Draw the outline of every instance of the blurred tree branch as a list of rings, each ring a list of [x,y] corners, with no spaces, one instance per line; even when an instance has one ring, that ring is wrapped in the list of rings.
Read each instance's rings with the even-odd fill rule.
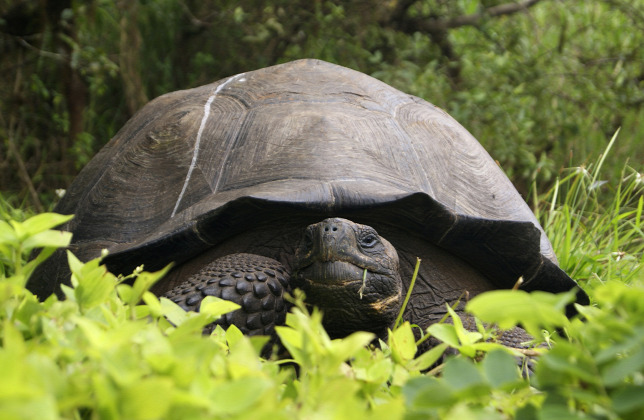
[[[480,9],[477,13],[450,17],[439,16],[417,17],[410,17],[409,9],[416,4],[418,0],[399,0],[395,4],[385,24],[408,34],[419,32],[428,34],[432,40],[439,48],[442,55],[448,60],[447,71],[453,86],[458,87],[461,83],[461,69],[460,58],[454,49],[448,37],[448,33],[450,29],[466,26],[477,26],[487,18],[509,15],[525,11],[542,0],[526,0],[516,3],[507,3]]]
[[[540,2],[542,0],[526,0],[516,3],[507,3],[480,9],[477,13],[451,17],[428,17],[412,18],[407,16],[408,9],[415,4],[416,0],[402,0],[397,3],[392,12],[391,19],[403,24],[397,27],[407,33],[420,32],[434,33],[464,26],[475,26],[479,24],[487,18],[513,14],[527,10]]]

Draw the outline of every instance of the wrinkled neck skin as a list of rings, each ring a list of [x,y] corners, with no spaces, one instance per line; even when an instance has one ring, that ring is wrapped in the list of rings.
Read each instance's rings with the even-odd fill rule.
[[[386,338],[387,329],[391,328],[401,307],[403,286],[399,271],[399,261],[395,248],[371,227],[354,223],[345,219],[333,218],[308,226],[296,251],[292,275],[294,286],[303,290],[306,295],[306,302],[322,309],[324,313],[323,323],[331,338],[343,337],[357,331],[369,331],[374,333],[380,338]]]

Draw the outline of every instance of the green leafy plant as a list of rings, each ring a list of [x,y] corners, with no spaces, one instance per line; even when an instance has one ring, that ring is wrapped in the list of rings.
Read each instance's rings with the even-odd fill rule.
[[[0,219],[0,271],[7,280],[6,284],[12,286],[17,291],[26,284],[27,280],[36,267],[53,253],[58,247],[66,247],[71,239],[71,233],[52,230],[52,228],[71,219],[71,216],[66,216],[50,213],[44,213],[29,218],[22,222],[14,220],[5,221]],[[26,261],[29,256],[35,249],[40,249],[39,254],[32,261]]]
[[[540,361],[535,383],[547,395],[543,405],[552,416],[567,415],[572,418],[578,417],[640,419],[644,414],[644,328],[641,324],[644,319],[644,283],[640,281],[630,286],[618,281],[610,281],[595,288],[593,295],[596,305],[592,307],[578,307],[582,315],[580,319],[572,321],[556,344]]]

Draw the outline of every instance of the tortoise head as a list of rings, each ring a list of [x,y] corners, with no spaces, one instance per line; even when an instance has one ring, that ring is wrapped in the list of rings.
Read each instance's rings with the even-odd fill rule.
[[[345,336],[357,330],[370,331],[382,336],[386,333],[386,328],[391,326],[399,311],[402,301],[403,288],[399,270],[399,259],[394,247],[371,227],[340,218],[331,218],[307,227],[295,255],[292,277],[294,284],[306,293],[306,302],[320,307],[324,312],[324,326],[332,337]]]

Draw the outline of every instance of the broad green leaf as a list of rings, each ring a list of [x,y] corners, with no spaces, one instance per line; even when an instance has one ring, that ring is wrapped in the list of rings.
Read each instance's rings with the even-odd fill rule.
[[[60,284],[60,288],[64,296],[65,300],[67,300],[71,302],[75,302],[75,297],[74,288],[68,286],[64,284]],[[72,282],[74,281],[74,277],[72,277]]]
[[[149,291],[148,291],[143,294],[142,299],[150,311],[150,314],[155,317],[161,317],[163,314],[163,310],[160,302],[158,297]]]
[[[15,264],[13,251],[14,247],[7,246],[7,245],[0,242],[0,270],[5,265],[9,267],[15,267]],[[0,276],[4,273],[0,272]]]
[[[458,348],[459,353],[469,358],[473,358],[476,357],[477,353],[477,349],[476,345],[468,344],[464,344],[466,345],[460,345]]]
[[[50,394],[42,392],[34,391],[30,397],[26,398],[16,398],[4,400],[0,404],[0,418],[10,420],[34,419],[47,420],[56,420],[60,418],[57,414],[58,409],[55,398]],[[26,387],[23,383],[21,386],[23,389]]]
[[[137,304],[142,298],[143,294],[149,290],[152,286],[166,275],[168,271],[172,268],[173,264],[168,264],[162,269],[156,272],[139,272],[139,269],[135,270],[137,274],[132,287],[132,293],[125,302],[131,305]]]
[[[395,386],[403,386],[412,376],[411,372],[409,371],[403,366],[399,364],[394,364],[393,374],[392,375],[391,384]]]
[[[585,319],[590,320],[597,317],[601,315],[601,310],[597,307],[574,304],[575,308],[579,314],[583,316]]]
[[[478,396],[489,387],[480,372],[471,360],[463,357],[456,357],[448,360],[445,365],[443,371],[443,378],[446,384],[447,384],[461,395],[467,395],[473,397]]]
[[[82,264],[71,252],[67,251],[68,261],[72,273],[71,280],[74,287],[74,293],[76,302],[85,310],[93,307],[106,301],[114,289],[117,282],[116,277],[107,271],[105,267],[99,265],[99,259],[94,259]]]
[[[215,318],[219,318],[220,316],[225,314],[236,310],[241,308],[241,306],[233,302],[212,296],[206,296],[202,301],[200,305],[199,311],[202,313],[208,314]]]
[[[255,351],[255,354],[261,354],[261,353],[264,348],[269,342],[271,340],[271,336],[265,335],[259,335],[255,336],[247,336],[246,338],[250,341],[251,345]]]
[[[174,391],[173,389],[174,385],[169,378],[157,377],[144,378],[122,390],[121,399],[122,415],[124,419],[141,420],[150,420],[164,418],[172,402]]]
[[[107,332],[103,329],[94,321],[82,316],[74,317],[74,322],[80,329],[83,333],[84,336],[91,345],[91,346],[99,349],[102,348],[110,343],[109,336],[109,332]]]
[[[117,292],[122,302],[126,304],[131,304],[136,303],[136,299],[133,297],[135,296],[133,287],[128,284],[118,284],[116,287]]]
[[[104,372],[93,372],[91,379],[91,387],[95,396],[94,400],[96,400],[96,410],[99,414],[101,418],[110,419],[117,419],[120,417],[118,411],[118,395],[116,387]]]
[[[163,315],[174,325],[177,326],[181,325],[188,317],[186,311],[178,305],[167,298],[163,297],[159,299]]]
[[[23,241],[28,237],[22,224],[22,223],[19,222],[15,220],[9,220],[12,229],[15,233],[18,242],[22,242]]]
[[[549,330],[567,325],[569,321],[565,315],[565,306],[574,299],[574,291],[556,295],[537,291],[530,293],[520,290],[497,290],[483,293],[474,297],[466,306],[466,310],[487,323],[496,323],[501,329],[510,329],[520,324],[534,337],[542,337],[542,329]]]
[[[533,404],[528,404],[519,408],[516,412],[516,420],[540,420],[538,415],[539,409]]]
[[[601,378],[595,373],[597,369],[594,362],[586,352],[581,348],[573,343],[562,341],[556,344],[553,348],[542,356],[539,361],[539,368],[536,372],[539,382],[543,386],[559,386],[560,382],[563,378],[578,378],[591,384],[601,384]]]
[[[133,313],[133,318],[136,319],[140,319],[149,317],[151,314],[150,308],[146,305],[137,305],[133,307],[133,312],[130,312],[131,314]]]
[[[29,325],[36,316],[40,314],[43,310],[42,306],[36,297],[32,295],[25,295],[22,301],[17,309],[14,313],[14,319],[20,321],[25,325]]]
[[[229,354],[227,360],[228,369],[227,369],[231,379],[237,379],[249,376],[255,376],[261,369],[261,361],[258,353],[248,337],[240,334],[239,338],[232,343],[229,342]]]
[[[450,324],[442,323],[436,323],[427,328],[427,332],[436,338],[447,344],[452,347],[457,348],[461,345],[460,344],[454,325]]]
[[[48,247],[61,248],[68,246],[72,237],[72,233],[68,232],[50,230],[48,231],[40,232],[28,237],[23,243],[23,248],[26,252],[36,248]]]
[[[183,336],[190,336],[196,333],[200,334],[204,328],[215,320],[215,318],[208,314],[203,313],[189,312],[185,312],[186,317],[171,334],[175,340]]]
[[[458,341],[460,344],[458,348],[460,353],[472,358],[476,356],[476,348],[472,345],[479,341],[484,337],[480,332],[473,332],[466,330],[460,317],[448,304],[447,306],[447,310],[453,322],[453,330],[457,337]]]
[[[254,405],[262,398],[264,393],[272,385],[269,381],[260,377],[246,377],[235,380],[226,382],[215,386],[211,394],[212,408],[213,412],[222,415],[230,415],[244,412]]]
[[[644,326],[638,326],[634,328],[619,320],[617,325],[608,322],[612,320],[603,319],[600,321],[595,322],[595,324],[602,324],[606,327],[601,329],[607,334],[611,334],[613,338],[617,332],[621,332],[621,340],[607,347],[603,348],[594,355],[598,363],[605,363],[620,358],[625,354],[636,352],[644,345]],[[595,330],[600,330],[600,325],[596,325]],[[609,327],[610,331],[607,330]]]
[[[11,225],[4,220],[0,220],[0,244],[6,243],[7,244],[11,244],[15,246],[19,243],[18,238],[15,231]]]
[[[86,310],[107,301],[114,289],[117,281],[116,277],[107,271],[106,267],[100,267],[101,269],[91,271],[88,273],[81,273],[82,277],[78,279],[78,284],[75,288],[76,299],[79,305]]]
[[[41,213],[30,218],[21,223],[26,235],[31,236],[46,231],[64,223],[72,219],[74,215],[63,215],[55,213]]]
[[[360,350],[370,343],[375,337],[375,335],[371,333],[358,331],[353,333],[348,336],[341,339],[332,340],[331,345],[332,345],[331,350],[332,354],[340,361],[345,361],[351,358]]]
[[[378,384],[384,383],[390,378],[392,373],[393,365],[390,359],[383,359],[367,365],[366,373],[366,377],[364,378],[366,381]]]
[[[577,420],[588,419],[588,416],[584,415],[580,413],[578,414],[572,411],[572,409],[562,403],[560,404],[549,404],[547,400],[543,405],[541,409],[539,410],[538,419],[541,420],[557,419],[558,420]]]
[[[458,341],[462,344],[471,344],[467,336],[467,332],[464,327],[461,319],[452,308],[448,305],[445,306],[449,314],[452,319],[452,322],[454,326],[454,331],[458,337]]]
[[[431,349],[423,353],[416,358],[410,361],[407,365],[407,369],[411,371],[423,371],[430,368],[432,366],[440,359],[445,351],[449,347],[447,343],[442,343],[435,346]]]
[[[622,356],[614,362],[603,368],[601,374],[604,384],[608,386],[615,386],[624,381],[627,377],[631,376],[636,372],[644,372],[644,345],[632,353],[619,355]]]
[[[391,348],[394,359],[399,363],[405,364],[415,356],[417,349],[416,342],[410,323],[406,321],[392,332],[389,332],[389,347]]]
[[[228,327],[226,331],[226,339],[228,343],[229,347],[235,346],[238,342],[244,340],[244,338],[243,334],[238,327],[233,324]]]
[[[612,403],[616,412],[628,418],[636,418],[635,415],[638,415],[640,419],[644,413],[644,385],[626,384],[616,389],[611,395]],[[625,416],[630,413],[630,416]]]
[[[71,251],[67,251],[68,264],[72,273],[71,282],[74,287],[78,284],[78,273],[82,272],[83,264]]]
[[[409,379],[403,387],[403,394],[406,400],[406,404],[410,411],[417,411],[424,412],[424,410],[440,407],[446,407],[452,405],[456,400],[452,388],[443,381],[430,376],[422,376]]]
[[[284,326],[276,326],[275,330],[281,341],[293,358],[297,361],[301,361],[302,349],[303,342],[301,333],[290,327]]]
[[[24,338],[20,332],[13,324],[9,319],[5,319],[3,323],[0,337],[2,338],[2,348],[14,355],[21,355],[25,353],[26,349]]]
[[[516,386],[521,379],[520,373],[517,366],[517,359],[503,350],[497,349],[487,353],[481,364],[482,369],[488,381],[492,386],[492,387],[497,389],[509,386]]]

